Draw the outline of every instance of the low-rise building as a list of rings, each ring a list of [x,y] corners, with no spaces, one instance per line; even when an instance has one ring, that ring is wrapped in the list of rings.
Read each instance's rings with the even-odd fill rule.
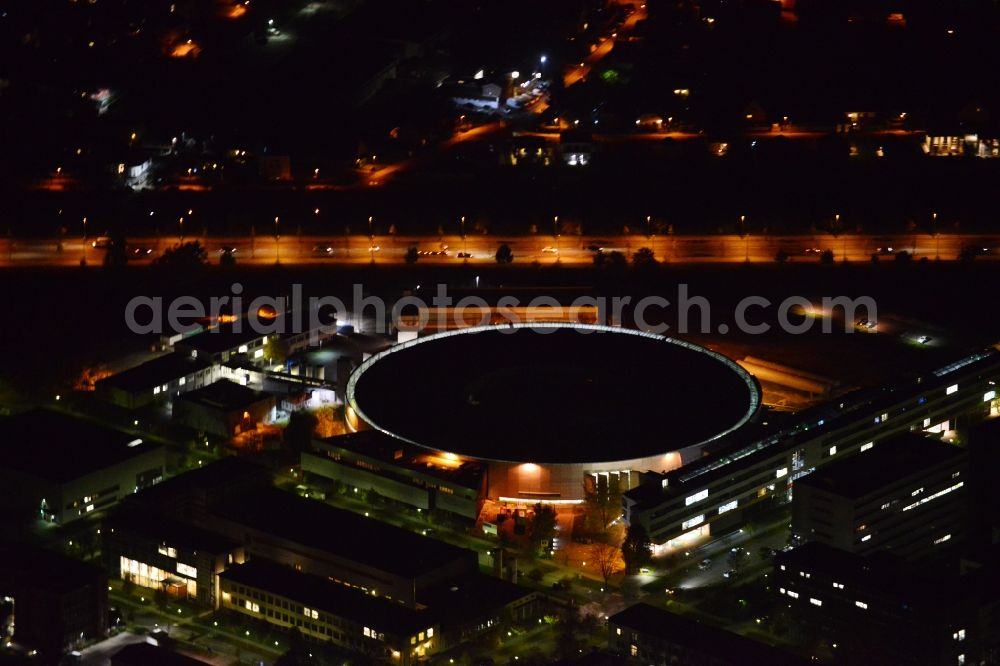
[[[62,652],[86,640],[102,637],[107,628],[107,577],[100,568],[57,553],[19,545],[2,545],[0,549],[0,641],[12,641],[41,650],[54,664]]]
[[[454,456],[439,454],[401,442],[375,430],[366,430],[356,433],[313,441],[313,450],[302,454],[302,471],[310,475],[335,480],[351,487],[373,492],[396,501],[425,510],[437,509],[474,521],[477,516],[485,495],[486,469],[475,461],[463,461]]]
[[[214,381],[217,374],[210,360],[176,352],[166,354],[98,381],[95,388],[97,395],[112,403],[128,409],[138,409],[150,404],[167,402],[180,393],[197,389]]]
[[[638,603],[608,618],[609,644],[611,651],[635,663],[648,664],[669,664],[673,666],[744,666],[748,664],[766,664],[770,666],[804,666],[808,661],[778,649],[725,630],[695,621],[645,603]]]
[[[244,546],[213,532],[163,516],[152,517],[135,506],[124,506],[102,522],[102,556],[110,576],[128,581],[138,586],[165,591],[169,596],[210,608],[218,607],[219,593],[218,575],[227,567],[244,561]]]
[[[103,426],[91,421],[50,410],[38,409],[0,420],[0,431],[4,435],[0,443],[0,489],[0,505],[10,509],[32,512],[46,520],[62,524],[75,520],[92,512],[109,508],[123,497],[162,480],[165,464],[165,451],[161,446],[146,442],[132,434]]]
[[[415,607],[422,591],[476,570],[478,556],[473,552],[310,499],[305,499],[277,489],[269,489],[232,498],[210,514],[206,520],[206,527],[246,546],[248,557],[267,559],[301,571],[325,577],[375,596],[384,596]]]
[[[240,385],[227,379],[221,379],[199,389],[178,395],[173,402],[173,420],[196,430],[224,437],[231,437],[240,433],[255,430],[258,424],[274,417],[275,400],[273,396]]]
[[[967,524],[966,491],[967,458],[965,449],[915,433],[904,433],[878,443],[872,448],[828,465],[796,480],[792,507],[792,529],[794,534],[806,541],[819,541],[847,551],[862,554],[878,551],[890,551],[902,557],[917,558],[931,555],[964,538]]]
[[[397,664],[411,664],[437,653],[475,639],[485,632],[535,619],[538,612],[537,593],[475,572],[447,582],[423,594],[417,608],[335,583],[326,578],[305,573],[260,559],[255,560],[232,567],[221,575],[222,600],[220,608],[288,629],[296,628],[310,639],[329,642],[339,647],[363,654],[378,661]]]

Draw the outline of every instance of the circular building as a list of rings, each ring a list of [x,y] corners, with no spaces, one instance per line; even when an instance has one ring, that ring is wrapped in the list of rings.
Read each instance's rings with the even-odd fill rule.
[[[369,358],[355,371],[348,384],[348,404],[364,422],[390,436],[457,460],[476,460],[488,465],[488,494],[491,499],[526,501],[580,501],[587,475],[615,474],[630,488],[638,471],[666,471],[700,455],[700,446],[735,432],[755,416],[761,403],[758,383],[741,367],[722,355],[683,341],[634,330],[601,326],[532,323],[470,328],[410,340]]]

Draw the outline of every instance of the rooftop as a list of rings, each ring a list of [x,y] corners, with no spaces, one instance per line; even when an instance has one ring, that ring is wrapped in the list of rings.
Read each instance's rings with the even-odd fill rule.
[[[461,559],[476,560],[473,552],[345,510],[337,509],[317,500],[307,499],[276,489],[268,489],[241,496],[219,509],[219,513],[228,519],[283,539],[354,561],[364,563],[399,576],[414,577]]]
[[[0,457],[5,468],[15,469],[55,483],[63,483],[107,468],[158,448],[158,445],[144,442],[133,434],[110,428],[82,418],[47,409],[36,409],[0,420]]]
[[[186,350],[196,350],[210,355],[227,351],[236,350],[242,345],[261,340],[265,336],[260,333],[252,331],[248,323],[245,328],[241,324],[238,331],[231,325],[224,325],[201,332],[175,343],[175,348]]]
[[[192,391],[180,394],[174,400],[192,403],[218,410],[228,412],[246,408],[267,398],[267,394],[240,385],[228,379],[221,379],[213,383]]]
[[[877,492],[889,485],[943,464],[957,463],[966,457],[965,450],[929,437],[907,432],[879,442],[870,450],[828,464],[796,481],[796,485],[805,485],[855,499]]]
[[[208,663],[148,642],[129,644],[111,656],[111,666],[203,666]]]
[[[150,389],[212,366],[208,359],[193,357],[189,354],[176,352],[163,355],[134,367],[106,378],[99,381],[98,386],[112,387],[128,391],[137,391]]]
[[[358,432],[326,438],[320,441],[320,449],[325,445],[342,448],[396,466],[402,467],[469,488],[478,489],[486,470],[483,466],[473,461],[456,461],[432,455],[425,449],[407,444],[375,430],[363,430]]]
[[[645,603],[638,603],[608,618],[609,624],[631,629],[643,634],[659,638],[676,645],[681,645],[718,658],[720,663],[742,664],[753,663],[767,664],[774,666],[806,664],[807,661],[773,647],[716,627],[695,621]]]
[[[474,573],[421,592],[418,602],[429,607],[431,614],[445,625],[462,623],[536,594],[534,591],[485,574]]]
[[[371,595],[321,577],[299,572],[285,566],[258,559],[231,567],[221,574],[220,578],[285,597],[310,608],[351,619],[361,624],[400,635],[406,635],[426,629],[432,620],[424,613],[387,599]]]
[[[147,511],[123,509],[115,512],[104,520],[103,527],[108,530],[123,529],[132,534],[141,535],[151,540],[186,549],[203,551],[214,554],[226,553],[234,550],[239,546],[235,542],[214,532],[206,530],[190,524],[177,521],[165,516],[151,516]]]
[[[0,581],[27,581],[29,586],[44,589],[58,593],[72,591],[88,585],[103,584],[105,577],[103,569],[95,565],[75,559],[54,551],[45,550],[21,543],[17,544],[0,544]]]
[[[399,344],[369,359],[352,375],[347,397],[362,417],[376,428],[403,441],[432,449],[481,459],[541,463],[564,463],[626,460],[655,456],[731,434],[753,417],[759,406],[759,389],[754,379],[728,358],[681,341],[622,328],[535,324],[528,326],[490,326],[447,332]]]

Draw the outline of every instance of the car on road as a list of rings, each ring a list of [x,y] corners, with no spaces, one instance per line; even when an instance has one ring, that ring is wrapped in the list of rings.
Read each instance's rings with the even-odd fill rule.
[[[313,255],[317,256],[328,257],[332,256],[334,254],[334,250],[332,246],[326,245],[315,245],[312,250]]]
[[[457,255],[458,258],[471,258],[473,254],[466,252],[459,252]]]
[[[134,246],[130,247],[128,251],[131,256],[138,258],[146,257],[153,253],[153,249],[148,247],[140,246]]]
[[[370,252],[378,252],[382,249],[377,245],[373,245],[368,248],[369,253]]]
[[[884,255],[894,255],[894,248],[891,246],[887,246],[885,247],[880,247],[876,248],[877,254]]]
[[[916,341],[920,344],[928,344],[932,339],[930,336],[926,335],[921,335],[916,338]]]
[[[804,250],[804,254],[820,254],[824,251],[821,248],[817,247],[809,247]]]
[[[221,255],[229,254],[231,255],[237,253],[237,248],[234,246],[224,246],[219,249],[218,253]]]
[[[856,328],[864,331],[871,332],[875,332],[877,329],[877,322],[870,320],[865,319],[861,319],[856,322]]]
[[[448,254],[447,250],[422,250],[418,251],[418,255],[425,256],[447,256]]]
[[[710,569],[712,565],[712,560],[707,558],[698,563],[698,569],[704,571]]]
[[[737,572],[734,569],[730,569],[725,571],[722,574],[724,578],[729,579],[735,577]]]
[[[556,247],[546,246],[542,248],[541,252],[544,253],[548,253],[557,254],[560,252],[559,251]]]
[[[106,236],[100,236],[94,240],[91,244],[93,248],[102,249],[107,249],[111,244],[111,239]]]

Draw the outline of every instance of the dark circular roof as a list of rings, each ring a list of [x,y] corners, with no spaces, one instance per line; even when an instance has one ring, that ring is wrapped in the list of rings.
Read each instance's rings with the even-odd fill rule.
[[[352,376],[348,388],[349,403],[367,423],[389,435],[414,444],[469,457],[499,461],[564,463],[618,461],[657,455],[720,437],[744,424],[760,406],[758,385],[743,369],[725,357],[692,344],[634,330],[605,327],[538,324],[474,328],[434,335],[402,343],[368,359]]]

